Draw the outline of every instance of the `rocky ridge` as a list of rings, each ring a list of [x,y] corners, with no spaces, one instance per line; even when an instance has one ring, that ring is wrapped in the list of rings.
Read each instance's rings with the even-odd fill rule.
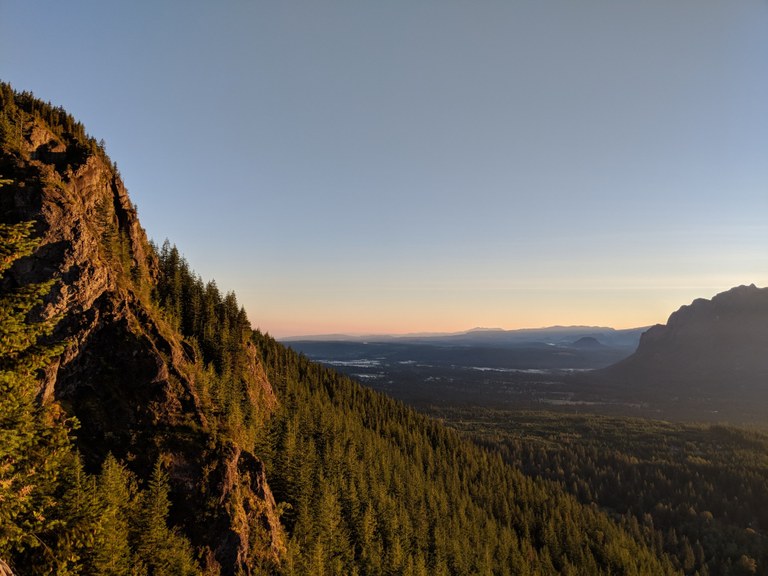
[[[109,451],[126,461],[141,478],[148,478],[154,462],[161,459],[170,473],[174,505],[172,516],[197,548],[208,573],[249,574],[254,563],[279,565],[285,549],[285,539],[263,466],[251,447],[219,435],[203,405],[199,377],[204,369],[193,344],[186,342],[149,297],[158,273],[157,260],[117,171],[102,150],[56,134],[39,117],[26,123],[16,151],[1,150],[0,175],[12,182],[0,191],[0,213],[6,223],[34,220],[42,241],[34,256],[18,261],[2,281],[18,285],[57,279],[40,315],[61,318],[52,339],[66,342],[66,349],[46,372],[39,391],[45,402],[57,402],[80,422],[76,440],[86,462],[94,470]],[[277,402],[253,345],[245,341],[248,361],[239,376],[245,384],[248,398],[265,419]]]

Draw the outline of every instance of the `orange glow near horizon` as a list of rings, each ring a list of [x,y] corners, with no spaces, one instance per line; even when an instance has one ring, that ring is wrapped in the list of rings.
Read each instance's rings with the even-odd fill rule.
[[[317,308],[289,306],[262,314],[252,314],[253,325],[277,338],[334,334],[359,335],[463,332],[474,328],[496,328],[509,330],[555,326],[598,326],[619,329],[637,328],[666,322],[670,314],[699,297],[711,298],[716,292],[704,293],[694,288],[663,291],[636,291],[629,294],[623,291],[572,291],[566,299],[563,294],[543,291],[519,294],[509,299],[490,296],[481,303],[461,301],[460,297],[449,297],[438,292],[416,303],[407,303],[383,300],[379,303],[355,301],[325,301]]]

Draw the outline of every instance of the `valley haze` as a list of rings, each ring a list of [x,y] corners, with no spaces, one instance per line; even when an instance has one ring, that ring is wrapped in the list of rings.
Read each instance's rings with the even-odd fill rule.
[[[557,339],[566,339],[575,335],[596,334],[612,339],[625,335],[631,340],[633,334],[647,330],[649,326],[643,327],[618,330],[610,327],[588,326],[562,326],[561,325],[538,328],[524,328],[509,330],[498,328],[483,328],[479,327],[468,330],[455,332],[423,332],[383,334],[379,333],[367,334],[325,334],[286,336],[278,339],[283,342],[302,341],[356,341],[363,340],[375,342],[393,340],[420,342],[434,341],[477,342],[485,340],[496,342],[520,342],[536,340],[549,341]]]

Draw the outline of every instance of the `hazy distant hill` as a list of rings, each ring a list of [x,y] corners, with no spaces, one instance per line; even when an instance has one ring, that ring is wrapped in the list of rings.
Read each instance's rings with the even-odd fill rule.
[[[312,359],[331,366],[364,382],[368,385],[408,402],[446,401],[446,387],[437,382],[450,383],[453,401],[470,402],[508,402],[511,398],[503,390],[523,373],[550,373],[539,378],[549,382],[555,373],[558,380],[566,373],[607,367],[625,358],[635,350],[643,329],[619,330],[603,327],[557,326],[537,329],[508,330],[480,328],[461,333],[393,336],[384,335],[360,337],[335,335],[288,339],[284,343]]]
[[[580,338],[571,345],[575,348],[596,349],[603,347],[603,344],[599,342],[596,338],[589,336],[584,337]]]
[[[599,372],[597,376],[603,381],[610,381],[618,388],[659,405],[676,406],[681,409],[706,407],[712,414],[747,412],[757,410],[764,413],[768,405],[768,288],[759,288],[752,285],[737,287],[714,296],[711,300],[697,299],[671,315],[666,325],[656,325],[643,334],[636,352],[624,360]]]

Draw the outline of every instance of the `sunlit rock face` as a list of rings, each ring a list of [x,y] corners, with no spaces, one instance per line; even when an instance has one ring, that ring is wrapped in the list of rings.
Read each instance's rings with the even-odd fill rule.
[[[45,401],[56,402],[78,419],[77,442],[88,466],[95,470],[109,451],[126,461],[140,477],[148,478],[155,460],[162,459],[171,474],[174,515],[209,565],[226,574],[249,573],[249,564],[260,555],[279,562],[284,550],[284,536],[260,460],[248,448],[217,436],[201,403],[198,376],[203,368],[193,346],[186,342],[152,301],[151,293],[158,274],[157,261],[118,172],[103,152],[57,136],[39,122],[27,127],[21,153],[0,152],[0,176],[12,182],[3,187],[0,202],[4,222],[35,220],[41,243],[34,256],[18,261],[2,281],[22,285],[56,278],[41,315],[61,318],[52,339],[67,342],[64,350],[45,375],[40,392]],[[247,360],[240,376],[246,384],[247,400],[255,404],[265,419],[277,402],[254,347],[248,344]],[[213,516],[202,505],[213,498],[220,504]]]

